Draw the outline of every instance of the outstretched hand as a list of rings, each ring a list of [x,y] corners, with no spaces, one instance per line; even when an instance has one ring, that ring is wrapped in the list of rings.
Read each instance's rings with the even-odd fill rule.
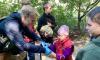
[[[48,57],[52,52],[48,47],[48,44],[42,41],[41,40],[41,44],[45,49],[45,53]]]

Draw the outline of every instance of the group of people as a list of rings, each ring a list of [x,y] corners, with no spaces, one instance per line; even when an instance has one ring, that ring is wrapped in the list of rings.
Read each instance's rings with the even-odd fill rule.
[[[5,20],[0,21],[0,34],[7,36],[11,43],[13,43],[18,49],[20,53],[24,51],[27,51],[28,53],[28,58],[25,58],[25,60],[35,60],[34,55],[34,53],[43,53],[47,56],[53,58],[55,58],[57,60],[73,60],[72,57],[72,56],[74,49],[74,45],[70,37],[69,36],[69,27],[66,25],[64,25],[60,26],[56,33],[56,37],[53,37],[53,33],[55,30],[56,25],[55,18],[51,15],[52,7],[50,3],[47,2],[43,4],[43,8],[44,12],[42,16],[39,18],[38,23],[37,29],[35,28],[34,27],[34,23],[36,19],[35,19],[37,15],[37,11],[31,5],[27,4],[23,5],[21,9],[17,12],[14,12],[12,13],[4,19]],[[100,51],[99,43],[100,37],[99,39],[100,33],[100,7],[96,7],[88,13],[88,19],[86,28],[90,35],[95,36],[86,47],[81,50],[80,51],[76,57],[76,60],[96,60],[100,59],[99,55]],[[35,41],[38,41],[39,43],[39,45],[35,45]]]

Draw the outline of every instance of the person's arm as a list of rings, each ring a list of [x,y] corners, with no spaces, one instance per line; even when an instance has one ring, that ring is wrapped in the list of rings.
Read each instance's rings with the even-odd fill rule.
[[[49,46],[50,50],[54,51],[50,54],[50,56],[48,57],[55,58],[56,58],[56,50],[54,44],[52,44]]]
[[[53,30],[56,26],[55,17],[51,15],[52,22],[51,22]]]
[[[23,46],[24,44],[23,39],[21,33],[20,31],[19,33],[19,26],[17,22],[13,21],[10,21],[6,23],[5,26],[5,31],[8,37],[19,49],[24,50]]]
[[[85,51],[81,49],[77,54],[75,60],[82,60],[83,56],[85,52]]]
[[[26,43],[24,42],[22,34],[19,30],[19,26],[17,22],[13,21],[14,22],[11,21],[7,23],[6,22],[5,27],[6,33],[9,39],[18,47],[21,51],[28,50],[34,53],[35,52],[36,52],[40,53],[38,52],[45,53],[46,50],[44,50],[46,49],[40,46],[36,46],[32,44],[28,43]]]
[[[56,53],[56,49],[54,44],[51,44],[49,47],[52,51]]]
[[[38,21],[37,31],[40,32],[41,26],[42,28],[43,20],[42,22],[43,18],[41,16]]]
[[[63,54],[58,54],[60,53],[56,54],[57,59],[63,60],[67,57],[71,55],[73,52],[73,47],[69,48],[65,48],[63,51]]]
[[[53,22],[53,26],[56,27],[56,25],[55,18],[53,16],[54,21]]]
[[[78,53],[75,60],[99,60],[100,58],[99,53],[95,52],[92,51],[94,50],[90,51],[92,50],[81,49]]]
[[[99,56],[98,52],[97,54],[92,52],[85,52],[81,59],[82,60],[99,60],[98,56],[99,58]]]
[[[74,46],[72,44],[71,48],[65,48],[63,55],[66,57],[71,55],[72,54],[74,50]]]
[[[56,58],[56,54],[48,48],[48,44],[43,41],[41,41],[41,45],[46,49],[46,53],[45,51],[46,56],[53,57],[51,58]]]

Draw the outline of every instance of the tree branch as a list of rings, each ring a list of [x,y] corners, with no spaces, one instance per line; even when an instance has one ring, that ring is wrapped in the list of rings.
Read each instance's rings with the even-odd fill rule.
[[[95,2],[87,6],[86,10],[82,16],[79,18],[83,18],[87,13],[88,12],[95,6],[100,2],[99,0],[96,0]],[[89,9],[89,7],[90,7],[90,8]]]

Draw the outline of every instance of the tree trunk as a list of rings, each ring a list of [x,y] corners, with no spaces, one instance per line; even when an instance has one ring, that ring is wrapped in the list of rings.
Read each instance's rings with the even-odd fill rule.
[[[79,32],[80,31],[80,27],[81,17],[81,13],[80,15],[81,11],[80,12],[81,8],[81,2],[79,2],[78,7],[78,22],[77,27]]]
[[[81,18],[78,18],[78,25],[77,23],[78,31],[82,30],[80,28]]]

